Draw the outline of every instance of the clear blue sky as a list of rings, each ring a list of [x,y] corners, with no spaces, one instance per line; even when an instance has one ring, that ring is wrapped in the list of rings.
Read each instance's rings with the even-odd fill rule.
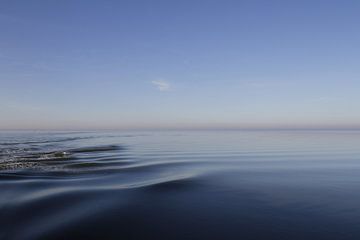
[[[229,128],[266,127],[322,127],[349,128],[360,127],[360,1],[351,0],[271,1],[267,0],[231,1],[146,1],[130,1],[53,0],[35,1],[1,0],[0,8],[0,129],[171,128],[191,128],[206,127]]]

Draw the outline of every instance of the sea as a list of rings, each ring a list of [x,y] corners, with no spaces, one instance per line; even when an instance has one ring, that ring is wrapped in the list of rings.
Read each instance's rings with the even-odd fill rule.
[[[138,240],[147,239],[179,239],[183,240],[198,239],[258,239],[262,240],[269,239],[360,239],[360,131],[352,130],[176,130],[139,131],[0,131],[0,240],[77,239],[83,240],[130,239]]]

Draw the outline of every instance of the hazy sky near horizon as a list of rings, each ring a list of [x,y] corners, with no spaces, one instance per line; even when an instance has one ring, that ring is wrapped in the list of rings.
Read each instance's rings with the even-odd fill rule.
[[[119,128],[226,127],[360,127],[360,59],[360,1],[343,0],[279,1],[258,0],[238,1],[145,1],[36,0],[32,1],[2,0],[0,4],[0,129],[48,129]]]

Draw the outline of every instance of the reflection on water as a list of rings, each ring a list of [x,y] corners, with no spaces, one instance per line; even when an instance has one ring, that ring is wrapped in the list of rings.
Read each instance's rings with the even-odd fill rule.
[[[0,132],[0,239],[358,239],[360,235],[357,225],[360,221],[360,132],[351,131],[159,131],[155,132]]]

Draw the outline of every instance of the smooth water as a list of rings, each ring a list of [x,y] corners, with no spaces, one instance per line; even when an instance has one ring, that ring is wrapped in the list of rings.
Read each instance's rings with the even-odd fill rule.
[[[0,132],[0,239],[199,239],[360,239],[360,131],[206,131],[108,132],[9,132]]]

